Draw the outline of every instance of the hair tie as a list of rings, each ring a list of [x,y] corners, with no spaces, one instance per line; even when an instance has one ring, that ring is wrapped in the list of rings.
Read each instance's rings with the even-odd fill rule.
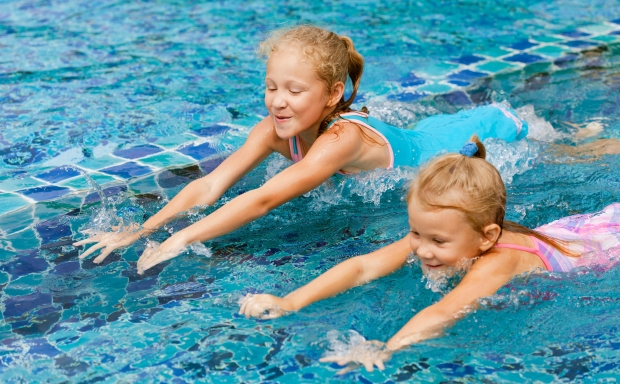
[[[467,142],[462,148],[459,152],[460,154],[471,158],[472,157],[478,152],[478,146],[473,142]]]

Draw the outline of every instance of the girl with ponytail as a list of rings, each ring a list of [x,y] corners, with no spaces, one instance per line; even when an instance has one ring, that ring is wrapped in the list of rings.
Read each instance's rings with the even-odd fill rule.
[[[405,238],[369,254],[355,257],[340,263],[306,285],[281,298],[267,294],[248,294],[242,304],[239,313],[249,317],[273,319],[377,278],[390,274],[406,264],[409,255],[413,253],[424,273],[431,279],[441,278],[463,269],[465,273],[458,285],[438,302],[418,312],[394,335],[385,343],[378,341],[369,341],[352,349],[348,355],[325,357],[321,361],[329,362],[362,364],[371,372],[376,365],[380,370],[393,351],[423,340],[441,335],[444,329],[477,308],[479,299],[492,295],[515,276],[535,272],[567,272],[577,267],[595,264],[608,269],[620,260],[620,203],[611,204],[601,212],[567,217],[532,230],[518,224],[505,221],[506,190],[499,173],[485,158],[484,146],[475,135],[461,150],[459,154],[448,154],[435,159],[426,166],[412,183],[407,196],[410,232]]]
[[[213,239],[228,233],[263,216],[273,209],[317,187],[337,172],[346,174],[383,168],[419,165],[441,150],[455,150],[473,133],[478,133],[482,139],[493,137],[511,141],[527,136],[527,125],[516,117],[514,112],[502,106],[486,106],[446,116],[434,116],[418,122],[413,130],[400,129],[388,125],[364,113],[351,110],[363,73],[364,59],[356,50],[351,39],[317,27],[304,25],[290,29],[278,30],[260,45],[259,51],[267,60],[265,83],[265,99],[268,115],[252,129],[245,143],[208,175],[189,184],[163,208],[140,227],[98,234],[74,244],[97,243],[80,256],[82,258],[102,248],[101,254],[94,260],[97,264],[116,249],[127,246],[195,206],[212,205],[236,182],[275,151],[296,162],[260,187],[236,197],[208,216],[176,233],[156,248],[147,248],[138,261],[138,272],[141,273],[159,263],[176,256],[189,244]],[[349,79],[352,85],[352,93],[345,98],[345,85]]]

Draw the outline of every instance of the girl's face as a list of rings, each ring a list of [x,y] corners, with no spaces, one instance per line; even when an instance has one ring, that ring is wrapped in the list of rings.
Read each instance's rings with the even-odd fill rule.
[[[312,64],[303,60],[303,56],[294,48],[272,51],[267,64],[265,103],[273,120],[277,135],[282,139],[289,139],[310,128],[314,128],[318,131],[321,122],[333,109],[335,103],[331,104],[331,99],[327,92],[325,83],[318,78]]]
[[[421,208],[414,200],[410,202],[408,208],[410,229],[410,246],[420,260],[423,272],[438,271],[444,271],[448,268],[465,266],[469,261],[487,250],[489,240],[472,228],[459,211],[451,209],[443,209],[427,211]]]

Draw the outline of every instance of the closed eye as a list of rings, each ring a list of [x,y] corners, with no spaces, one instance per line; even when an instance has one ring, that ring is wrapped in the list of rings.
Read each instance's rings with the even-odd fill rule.
[[[434,238],[433,241],[437,244],[444,244],[445,242],[444,240],[436,238]]]

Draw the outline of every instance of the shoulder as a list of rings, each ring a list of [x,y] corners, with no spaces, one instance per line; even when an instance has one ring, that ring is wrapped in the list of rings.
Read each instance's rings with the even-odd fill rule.
[[[516,255],[514,250],[505,248],[493,248],[488,251],[477,259],[468,273],[480,273],[485,275],[492,274],[512,274],[517,270],[519,263],[519,257]]]

